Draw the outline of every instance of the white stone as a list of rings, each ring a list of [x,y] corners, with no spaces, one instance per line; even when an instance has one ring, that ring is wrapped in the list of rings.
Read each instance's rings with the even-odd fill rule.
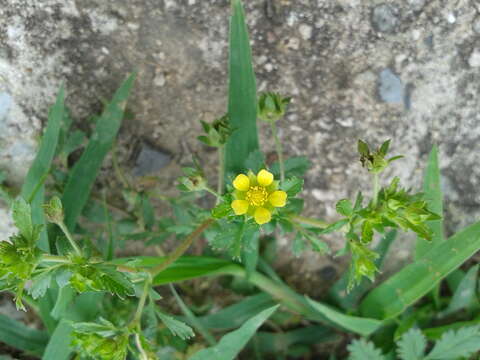
[[[480,49],[475,49],[470,56],[468,62],[471,67],[480,67]]]
[[[299,28],[299,31],[301,35],[304,40],[308,40],[311,38],[312,32],[312,27],[306,24],[301,24]]]

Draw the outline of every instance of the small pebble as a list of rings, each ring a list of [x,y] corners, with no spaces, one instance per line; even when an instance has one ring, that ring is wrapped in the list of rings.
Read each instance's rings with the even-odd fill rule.
[[[403,84],[401,80],[393,71],[387,68],[380,72],[379,77],[379,84],[378,89],[381,100],[388,103],[403,103],[405,96],[405,89]]]
[[[311,38],[312,32],[312,27],[308,25],[304,24],[301,24],[299,28],[299,31],[301,35],[304,40],[308,40]]]
[[[399,21],[398,17],[399,13],[398,14],[398,9],[390,5],[386,4],[382,4],[377,6],[373,9],[372,16],[372,22],[373,26],[377,31],[381,32],[390,33],[394,31],[397,26]]]
[[[480,49],[475,49],[471,54],[468,61],[469,65],[473,68],[480,67]]]
[[[159,149],[157,149],[145,142],[142,142],[138,155],[135,162],[135,166],[132,173],[136,176],[143,176],[150,175],[158,171],[167,165],[171,160],[171,155]]]

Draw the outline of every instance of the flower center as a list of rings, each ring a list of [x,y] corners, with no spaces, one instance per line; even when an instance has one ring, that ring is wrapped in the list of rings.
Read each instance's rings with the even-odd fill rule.
[[[246,195],[246,199],[249,203],[250,205],[257,206],[261,206],[267,201],[268,197],[268,193],[264,187],[258,186],[253,186],[247,191]]]

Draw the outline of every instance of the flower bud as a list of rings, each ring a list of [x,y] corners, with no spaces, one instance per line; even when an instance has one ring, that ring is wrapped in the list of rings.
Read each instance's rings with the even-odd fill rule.
[[[267,92],[260,95],[258,101],[258,117],[262,120],[268,122],[274,122],[282,118],[285,114],[287,105],[290,103],[291,99],[290,97],[282,97],[279,93]]]
[[[62,223],[64,220],[64,216],[63,207],[60,199],[56,196],[53,196],[48,203],[43,205],[44,213],[48,221],[57,224]]]

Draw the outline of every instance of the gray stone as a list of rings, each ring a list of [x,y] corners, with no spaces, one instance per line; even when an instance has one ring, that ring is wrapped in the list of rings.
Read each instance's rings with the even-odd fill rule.
[[[387,103],[395,103],[399,104],[404,103],[405,99],[405,88],[402,82],[398,76],[390,69],[386,68],[381,71],[379,75],[379,82],[378,89],[379,95],[382,100]]]
[[[387,4],[380,4],[373,9],[372,14],[372,23],[375,29],[381,32],[390,33],[394,31],[397,26],[399,22],[398,16],[399,12],[395,6]]]
[[[135,166],[132,173],[136,176],[142,176],[151,175],[157,172],[163,168],[170,163],[171,159],[171,155],[161,150],[155,148],[147,143],[143,142],[140,146],[140,149],[137,157],[135,161]]]
[[[480,17],[479,15],[473,23],[472,26],[473,31],[478,34],[480,34]]]
[[[408,3],[411,8],[415,11],[417,12],[421,11],[424,7],[426,2],[426,0],[408,0]]]

